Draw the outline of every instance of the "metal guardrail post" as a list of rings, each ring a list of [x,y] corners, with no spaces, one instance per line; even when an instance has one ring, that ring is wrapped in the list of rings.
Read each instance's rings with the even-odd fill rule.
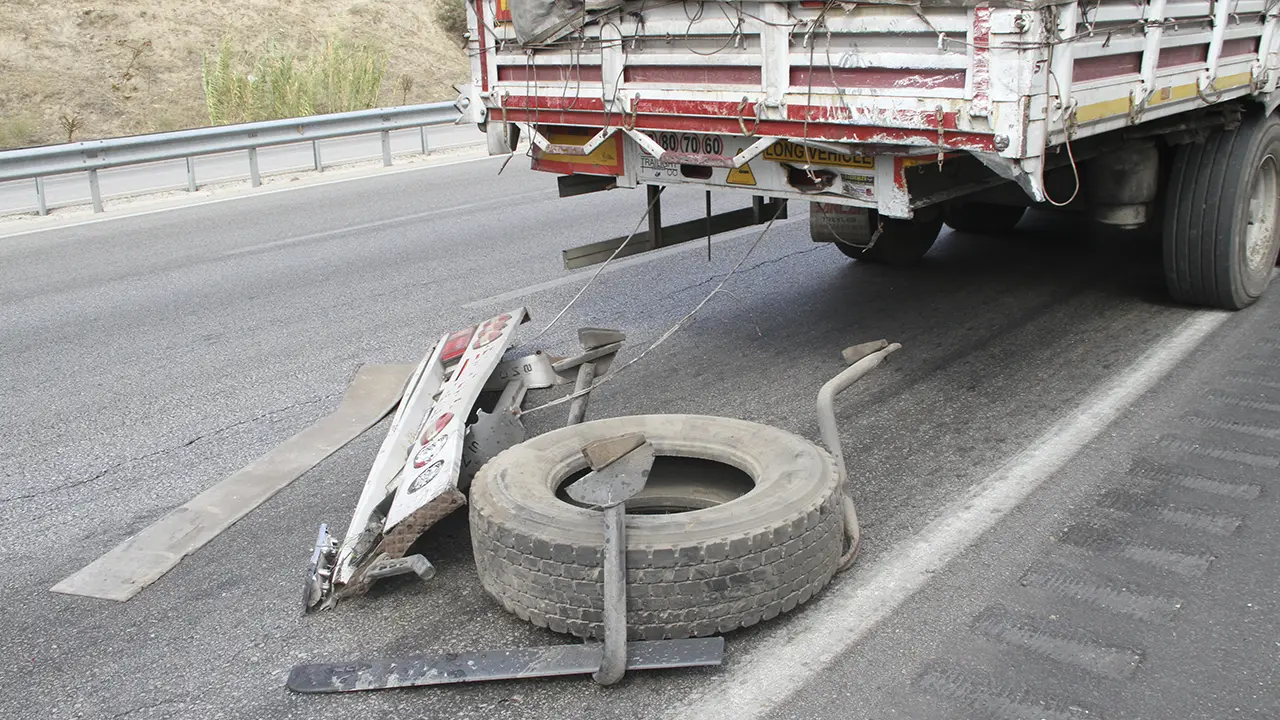
[[[323,171],[323,167],[321,151],[318,140],[312,140],[313,158],[313,167],[315,172],[319,173]]]
[[[35,183],[38,207],[38,215],[43,216],[48,215],[48,210],[45,191],[44,177],[36,177]]]
[[[188,157],[186,160],[186,166],[188,189],[189,192],[196,192],[198,189],[195,172],[195,157]]]
[[[422,154],[426,155],[430,153],[430,148],[427,130],[425,126],[420,126],[419,129],[421,142]]]
[[[390,167],[392,164],[392,158],[390,138],[390,132],[384,129],[381,133],[382,149],[383,161],[384,167]]]
[[[254,187],[258,187],[262,184],[259,169],[257,147],[248,148],[248,156],[249,160],[251,185]]]
[[[98,173],[96,169],[92,169],[88,171],[88,177],[90,186],[92,205],[94,213],[101,213],[104,211],[102,201],[99,183]]]

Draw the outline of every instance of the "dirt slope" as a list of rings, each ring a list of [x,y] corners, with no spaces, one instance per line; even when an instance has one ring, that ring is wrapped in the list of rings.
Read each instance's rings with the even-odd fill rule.
[[[465,82],[469,74],[465,52],[437,26],[435,0],[100,0],[91,3],[72,0],[0,0],[0,148],[67,140],[60,118],[81,117],[75,140],[178,129],[208,124],[201,84],[201,54],[215,54],[224,35],[249,52],[263,49],[270,41],[303,51],[315,48],[336,31],[353,40],[376,40],[389,56],[380,105],[401,104],[400,76],[412,78],[409,103],[453,98],[451,84]]]

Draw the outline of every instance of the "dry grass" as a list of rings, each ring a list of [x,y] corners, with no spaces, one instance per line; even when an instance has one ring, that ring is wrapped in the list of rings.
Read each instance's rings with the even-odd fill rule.
[[[260,58],[272,54],[296,59],[324,54],[326,39],[341,37],[351,43],[375,45],[386,53],[386,78],[412,77],[408,92],[401,83],[379,82],[378,105],[453,99],[452,84],[465,82],[469,73],[465,54],[437,19],[438,3],[415,0],[118,0],[85,3],[68,0],[0,0],[5,9],[0,14],[0,147],[66,141],[60,119],[80,116],[77,140],[205,126],[210,118],[203,91],[202,66],[205,56],[216,61],[223,38],[230,38],[246,57]],[[334,86],[317,96],[325,107],[337,103],[345,91]]]

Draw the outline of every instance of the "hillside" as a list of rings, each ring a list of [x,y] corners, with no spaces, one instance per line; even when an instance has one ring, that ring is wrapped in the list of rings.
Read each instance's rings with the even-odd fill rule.
[[[216,56],[224,39],[229,38],[248,69],[253,59],[272,47],[312,54],[333,36],[360,43],[374,43],[387,60],[378,103],[382,105],[453,99],[452,84],[466,82],[470,71],[464,50],[436,21],[440,0],[103,0],[94,3],[69,0],[4,0],[0,20],[0,148],[66,141],[69,120],[76,140],[171,130],[210,124],[202,87],[202,57]]]

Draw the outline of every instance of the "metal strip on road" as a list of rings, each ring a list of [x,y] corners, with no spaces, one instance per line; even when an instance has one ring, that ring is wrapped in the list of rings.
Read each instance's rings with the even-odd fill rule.
[[[385,417],[400,400],[413,365],[362,365],[336,410],[166,515],[50,589],[54,592],[119,601],[129,600],[226,529]]]
[[[858,579],[829,593],[754,650],[750,657],[739,659],[711,687],[701,686],[687,703],[678,703],[669,718],[699,718],[707,720],[750,720],[763,717],[901,606],[938,572],[1011,512],[1185,358],[1232,315],[1225,312],[1201,312],[1194,315],[1111,381],[1104,384],[1031,444],[941,512],[929,525],[858,572]]]

